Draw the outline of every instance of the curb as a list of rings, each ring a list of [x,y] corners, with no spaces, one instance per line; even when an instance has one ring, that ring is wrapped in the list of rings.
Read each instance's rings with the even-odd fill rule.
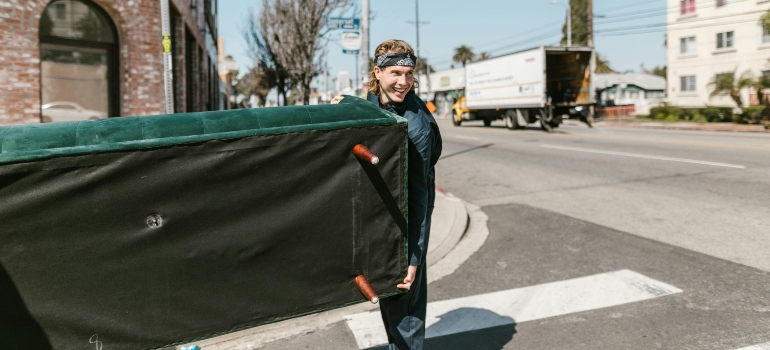
[[[429,268],[446,256],[457,244],[461,240],[467,229],[470,221],[467,209],[461,200],[441,188],[437,186],[437,204],[445,206],[444,210],[446,214],[442,216],[446,223],[442,222],[433,222],[432,232],[437,232],[442,227],[435,227],[441,225],[450,224],[450,228],[442,230],[448,234],[441,236],[432,236],[427,254],[427,263]],[[445,202],[440,204],[438,200],[443,195],[445,198]]]
[[[631,122],[622,123],[603,121],[594,123],[594,126],[628,128],[655,129],[693,131],[709,131],[732,132],[770,133],[770,130],[765,129],[763,125],[743,125],[727,123],[706,124],[686,123],[679,123],[665,124],[661,123]]]

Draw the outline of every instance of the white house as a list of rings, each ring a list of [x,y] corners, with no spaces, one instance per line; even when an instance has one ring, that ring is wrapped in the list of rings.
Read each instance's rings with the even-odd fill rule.
[[[756,78],[762,74],[770,74],[770,32],[759,24],[760,17],[770,9],[770,0],[667,0],[668,101],[673,105],[699,107],[706,105],[723,106],[736,106],[729,96],[709,97],[713,89],[708,85],[716,74],[735,72],[736,78],[746,71],[751,71]],[[744,106],[750,105],[752,91],[745,89],[741,93]]]
[[[634,105],[634,110],[636,114],[649,114],[650,108],[661,104],[665,96],[666,84],[666,80],[662,77],[655,75],[643,73],[615,74],[617,73],[596,73],[594,77],[598,103],[603,106],[611,105]],[[617,94],[618,87],[622,87],[620,95]]]

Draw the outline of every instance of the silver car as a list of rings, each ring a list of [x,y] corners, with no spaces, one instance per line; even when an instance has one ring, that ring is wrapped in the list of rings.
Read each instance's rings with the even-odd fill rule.
[[[49,122],[76,121],[107,118],[107,114],[99,111],[86,109],[74,102],[62,101],[53,102],[42,105],[42,122]]]

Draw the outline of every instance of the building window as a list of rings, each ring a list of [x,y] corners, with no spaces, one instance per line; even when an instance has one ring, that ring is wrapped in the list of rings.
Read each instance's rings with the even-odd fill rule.
[[[732,48],[734,45],[734,32],[732,31],[727,31],[729,32],[717,33],[717,49],[723,49]]]
[[[762,27],[762,43],[770,43],[770,28],[763,26]]]
[[[719,7],[727,5],[733,2],[731,1],[733,0],[717,0],[717,2],[716,6]]]
[[[49,4],[41,15],[39,32],[40,49],[41,118],[43,122],[93,119],[119,115],[118,52],[118,43],[115,26],[108,16],[101,8],[86,0],[54,0]]]
[[[683,15],[695,13],[695,0],[680,0],[681,11],[681,15]]]
[[[696,40],[695,36],[690,37],[681,38],[680,41],[680,54],[695,54],[697,49],[696,44]]]
[[[695,92],[696,90],[696,77],[694,76],[684,76],[680,77],[680,91],[683,92]]]
[[[52,10],[53,8],[54,18],[57,20],[64,20],[66,15],[66,3],[56,3],[57,4],[54,4]]]

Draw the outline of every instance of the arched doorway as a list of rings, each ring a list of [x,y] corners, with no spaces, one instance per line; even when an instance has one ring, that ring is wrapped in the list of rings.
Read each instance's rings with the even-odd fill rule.
[[[87,0],[54,0],[49,3],[41,16],[39,32],[40,42],[41,122],[94,119],[119,116],[118,40],[115,25],[104,10]]]

